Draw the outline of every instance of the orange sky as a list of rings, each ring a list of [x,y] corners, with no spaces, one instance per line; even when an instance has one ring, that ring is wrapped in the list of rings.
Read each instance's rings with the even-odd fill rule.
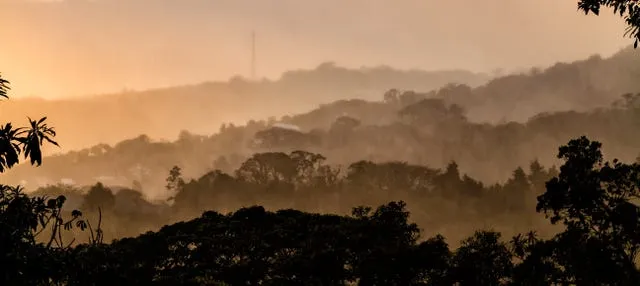
[[[70,0],[48,1],[0,0],[0,70],[12,83],[14,97],[33,95],[49,98],[118,91],[127,88],[140,89],[201,82],[205,80],[226,79],[235,74],[248,74],[250,70],[250,32],[255,29],[258,36],[258,74],[276,79],[281,72],[289,69],[314,67],[321,62],[330,60],[342,65],[353,67],[387,64],[395,67],[433,69],[465,68],[476,71],[489,71],[498,67],[512,69],[578,59],[597,53],[609,55],[632,41],[623,37],[624,27],[622,20],[608,13],[598,17],[577,13],[575,1],[541,0],[486,0],[446,1],[424,0],[149,0]]]

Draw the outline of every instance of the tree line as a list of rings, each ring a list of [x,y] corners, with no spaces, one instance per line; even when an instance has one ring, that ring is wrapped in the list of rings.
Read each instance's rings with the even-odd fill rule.
[[[60,209],[65,200],[64,196],[48,200],[38,197],[29,197],[13,189],[14,197],[2,196],[2,226],[12,228],[2,232],[4,250],[5,280],[10,285],[177,285],[455,285],[629,285],[636,285],[640,278],[636,263],[639,246],[640,217],[636,200],[640,193],[640,164],[604,161],[600,143],[580,136],[559,148],[558,156],[563,162],[557,173],[544,184],[544,191],[534,199],[536,210],[546,216],[551,224],[561,224],[561,230],[549,237],[542,237],[532,230],[509,238],[494,230],[479,230],[461,241],[456,249],[442,236],[422,237],[418,224],[411,222],[405,201],[392,201],[375,208],[362,206],[354,208],[346,215],[319,214],[290,209],[270,211],[260,206],[244,207],[227,214],[207,210],[197,218],[164,226],[159,231],[150,231],[138,236],[113,240],[110,244],[102,241],[100,226],[92,226],[80,211],[73,211],[64,218]],[[286,174],[272,171],[246,176],[242,167],[235,175],[252,186],[267,191],[274,182],[290,183]],[[176,167],[168,178],[167,187],[178,191],[174,199],[176,204],[199,182],[182,180]],[[61,232],[73,227],[85,230],[91,238],[89,242],[76,245],[62,243]],[[53,230],[42,243],[37,241],[38,230],[48,226],[49,217],[54,217]],[[266,169],[248,161],[242,165]],[[326,180],[314,183],[326,187]]]
[[[636,262],[638,250],[639,212],[636,200],[639,195],[640,163],[604,162],[600,143],[580,136],[559,148],[558,158],[564,162],[556,172],[539,167],[531,169],[547,176],[535,180],[521,169],[516,170],[512,179],[498,190],[484,189],[480,183],[459,174],[455,163],[443,171],[400,163],[377,164],[365,161],[352,164],[346,178],[340,179],[331,167],[323,164],[321,155],[303,151],[290,153],[260,153],[247,160],[231,175],[218,171],[196,180],[185,181],[177,167],[170,170],[166,188],[175,193],[171,207],[175,209],[205,200],[206,196],[221,190],[240,196],[246,195],[247,190],[256,190],[268,200],[271,195],[286,197],[295,202],[296,196],[318,194],[317,190],[349,192],[352,188],[356,197],[372,196],[377,191],[403,191],[454,199],[503,194],[506,189],[519,190],[534,183],[545,182],[541,194],[535,198],[536,211],[545,214],[551,224],[561,224],[561,230],[547,238],[532,232],[517,234],[511,240],[492,230],[481,230],[464,239],[453,249],[441,235],[422,238],[418,225],[410,220],[407,204],[402,200],[385,203],[374,209],[364,206],[353,208],[348,215],[319,214],[289,209],[269,211],[260,206],[247,207],[225,214],[207,210],[198,218],[170,224],[141,235],[104,242],[103,207],[108,212],[113,193],[101,183],[93,186],[78,210],[64,210],[66,197],[27,196],[21,188],[3,185],[0,200],[0,243],[2,247],[3,285],[111,285],[115,284],[202,285],[467,285],[636,285],[639,278]],[[37,166],[42,161],[41,145],[47,141],[53,144],[54,129],[47,126],[44,119],[30,121],[30,128],[14,128],[8,124],[0,128],[3,147],[0,154],[3,171],[16,165],[21,155]],[[74,244],[77,233],[88,235],[88,241]],[[475,187],[476,193],[468,193],[474,188],[456,189],[458,183]],[[97,222],[88,215],[93,212],[98,212]],[[502,203],[492,209],[511,205]],[[516,195],[515,203],[524,198]]]
[[[563,226],[560,231],[548,238],[530,232],[516,235],[508,241],[497,231],[481,230],[461,241],[460,246],[452,249],[442,235],[421,239],[418,225],[409,221],[409,214],[403,201],[391,201],[376,208],[356,207],[347,215],[317,214],[290,209],[271,211],[259,206],[245,207],[227,214],[207,211],[197,218],[164,226],[160,230],[104,243],[101,204],[109,203],[111,191],[101,184],[92,187],[87,197],[101,195],[101,199],[83,201],[82,208],[98,212],[99,218],[95,225],[78,210],[64,211],[65,197],[27,196],[20,187],[0,185],[0,264],[3,268],[1,285],[353,285],[638,285],[640,281],[637,258],[640,247],[640,210],[637,203],[640,193],[640,164],[604,160],[601,143],[581,136],[560,147],[557,156],[563,164],[545,180],[543,191],[535,199],[535,210],[545,215],[551,224]],[[235,196],[250,187],[268,196],[274,193],[288,197],[308,188],[330,189],[339,181],[329,167],[321,165],[323,157],[314,153],[300,151],[289,154],[273,152],[256,154],[241,165],[232,176],[217,171],[214,180],[222,186],[240,184],[246,187],[233,190]],[[440,187],[440,196],[460,196],[460,192],[446,191],[457,182],[475,181],[453,179],[454,164],[441,174],[428,169],[406,165],[385,169],[384,165],[363,161],[351,165],[346,185],[356,180],[365,193],[372,189],[387,190],[391,186],[406,190],[431,192]],[[39,166],[42,161],[41,147],[44,142],[54,143],[55,130],[42,119],[29,121],[29,127],[15,127],[9,123],[0,126],[0,173],[17,165],[21,156]],[[586,12],[598,13],[601,6],[611,7],[625,19],[635,40],[640,34],[638,1],[610,1],[580,0],[577,7]],[[179,168],[173,168],[167,180],[167,189],[175,191],[174,206],[201,192],[196,180],[186,182],[181,176]],[[73,229],[85,230],[91,238],[88,242],[77,245],[65,242],[63,233]],[[0,77],[0,97],[7,97],[8,82]],[[514,172],[514,180],[523,183],[523,173],[521,169]],[[421,180],[426,180],[439,187],[429,188]],[[465,196],[487,195],[485,191]],[[525,184],[514,184],[517,190]]]
[[[193,218],[208,210],[225,212],[252,205],[261,205],[271,210],[280,209],[294,209],[311,212],[348,214],[354,205],[379,205],[389,201],[406,200],[412,213],[412,221],[429,226],[431,232],[439,232],[449,235],[465,235],[480,225],[489,222],[494,226],[509,232],[544,226],[542,218],[535,215],[533,202],[536,196],[544,192],[544,183],[559,172],[555,167],[546,168],[534,160],[527,169],[516,168],[510,178],[501,184],[486,185],[461,172],[456,163],[452,161],[445,169],[435,169],[420,165],[412,165],[405,162],[393,162],[377,163],[365,160],[352,163],[344,170],[326,163],[325,158],[320,154],[299,150],[290,153],[278,152],[257,153],[243,162],[239,168],[230,172],[215,170],[193,179],[186,178],[177,165],[173,167],[166,178],[165,195],[169,199],[154,201],[146,198],[141,187],[117,187],[100,183],[87,187],[59,184],[40,188],[29,195],[34,196],[65,196],[70,204],[66,211],[76,208],[93,217],[98,216],[98,210],[109,219],[103,226],[104,234],[108,239],[134,235],[180,220]]]
[[[370,102],[355,100],[337,102],[305,114],[282,120],[251,121],[242,126],[224,124],[218,133],[205,137],[184,131],[175,142],[159,142],[142,135],[111,146],[104,144],[51,157],[43,168],[34,169],[21,166],[2,176],[14,184],[28,180],[27,187],[33,189],[38,177],[48,178],[53,182],[69,177],[82,186],[98,181],[109,184],[128,185],[135,179],[146,189],[160,189],[168,168],[178,164],[187,177],[195,177],[210,170],[218,169],[231,173],[255,153],[276,152],[290,153],[297,150],[305,150],[325,156],[329,164],[345,166],[363,159],[374,162],[403,161],[413,165],[444,167],[455,160],[467,174],[487,184],[506,181],[517,166],[527,166],[533,158],[546,166],[558,163],[549,151],[571,139],[584,134],[607,143],[609,155],[630,161],[636,158],[639,136],[631,131],[638,123],[638,106],[637,95],[629,94],[612,107],[582,112],[571,111],[541,114],[523,123],[511,122],[494,125],[468,121],[464,107],[448,101],[448,97],[463,94],[466,89],[463,85],[451,89],[447,88],[435,94],[409,91],[389,91],[384,102]],[[302,127],[300,131],[273,127],[276,122],[284,122]],[[96,179],[104,176],[114,177],[113,182]]]

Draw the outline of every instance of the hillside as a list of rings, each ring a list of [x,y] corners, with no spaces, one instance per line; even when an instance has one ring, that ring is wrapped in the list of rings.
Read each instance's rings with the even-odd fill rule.
[[[35,117],[47,115],[59,132],[59,139],[64,151],[78,149],[101,143],[114,144],[124,139],[146,134],[153,138],[167,138],[174,139],[180,130],[209,134],[217,131],[220,125],[225,122],[244,123],[251,118],[263,118],[307,111],[320,104],[348,98],[376,99],[385,91],[394,87],[421,90],[430,90],[451,82],[463,83],[475,86],[485,83],[490,77],[465,71],[405,71],[384,67],[351,70],[326,63],[313,70],[302,70],[286,72],[279,80],[254,82],[237,77],[225,82],[210,82],[194,85],[143,91],[126,91],[121,93],[61,100],[21,99],[0,103],[0,110],[7,121],[18,122],[25,119],[25,115]],[[54,152],[59,150],[53,149],[47,152]]]
[[[447,76],[419,72],[402,72],[384,68],[353,71],[325,64],[312,71],[287,72],[280,81],[253,83],[235,79],[227,83],[210,83],[197,86],[98,97],[90,100],[44,101],[33,105],[53,112],[47,113],[60,132],[60,140],[66,149],[87,145],[96,146],[50,157],[45,166],[36,169],[20,167],[4,175],[9,182],[30,181],[31,186],[52,183],[67,177],[83,185],[106,180],[119,185],[130,185],[133,180],[139,180],[154,192],[162,190],[167,171],[174,165],[180,165],[188,177],[196,177],[215,168],[232,169],[255,152],[303,149],[323,154],[331,164],[342,165],[365,159],[379,162],[396,160],[440,168],[455,159],[464,171],[486,183],[504,181],[517,166],[526,166],[531,160],[538,159],[545,165],[554,165],[553,150],[568,139],[582,135],[594,136],[611,147],[608,155],[633,160],[638,154],[637,136],[628,132],[637,128],[637,106],[632,96],[622,106],[612,107],[612,103],[620,100],[623,93],[640,91],[640,83],[632,80],[630,75],[637,74],[639,57],[630,50],[624,50],[610,58],[602,59],[596,56],[569,64],[560,63],[547,69],[526,74],[504,76],[474,87],[463,84],[450,84],[424,93],[395,89],[385,92],[387,85],[421,85],[424,91],[430,90],[419,78],[431,78],[433,84],[448,82]],[[276,122],[292,124],[301,129],[285,134],[270,128]],[[267,116],[287,113],[315,106],[311,111],[277,118]],[[322,100],[351,98],[317,106]],[[218,124],[236,118],[244,124]],[[177,141],[158,139],[176,136],[183,129]],[[357,99],[356,90],[369,90],[364,93]],[[7,110],[33,115],[28,110]],[[456,80],[463,81],[465,73],[461,72]],[[228,116],[214,110],[221,110],[235,116]],[[95,145],[96,139],[109,144]],[[27,101],[16,101],[4,105],[19,104]],[[305,93],[304,100],[294,97]],[[465,78],[473,82],[473,75]]]
[[[445,96],[448,103],[455,103],[465,108],[470,121],[492,123],[514,121],[522,122],[540,112],[577,110],[582,111],[609,105],[622,94],[640,90],[640,84],[636,79],[640,72],[640,56],[626,48],[608,59],[597,56],[571,63],[560,63],[545,69],[532,69],[530,73],[511,74],[490,80],[490,76],[463,71],[400,71],[388,67],[366,68],[352,70],[325,63],[312,70],[287,71],[279,80],[254,82],[237,77],[225,82],[211,82],[194,85],[143,91],[126,91],[122,93],[62,100],[20,99],[0,103],[0,110],[7,119],[18,123],[27,115],[34,117],[47,115],[57,128],[62,149],[51,149],[46,152],[54,152],[76,150],[101,143],[114,144],[122,140],[144,134],[157,139],[163,138],[173,140],[180,130],[187,130],[194,133],[209,134],[216,132],[222,123],[244,124],[249,120],[307,112],[321,104],[346,99],[380,100],[385,91],[394,88],[399,90],[432,91],[450,83],[465,84],[473,89],[457,90]]]
[[[52,149],[47,152],[76,150],[101,143],[114,144],[122,140],[144,134],[156,139],[163,138],[173,140],[180,130],[203,134],[215,133],[222,123],[244,124],[249,120],[307,112],[322,104],[344,99],[380,100],[385,91],[392,89],[428,92],[450,83],[465,84],[473,89],[467,91],[459,90],[446,95],[447,102],[457,104],[467,109],[467,116],[471,121],[492,123],[510,121],[522,122],[540,112],[576,110],[583,111],[608,105],[622,94],[640,90],[640,84],[636,79],[640,72],[640,57],[627,49],[605,59],[595,56],[585,60],[571,63],[560,63],[545,69],[533,69],[528,73],[506,75],[492,80],[486,75],[462,71],[400,71],[388,67],[366,68],[352,70],[325,63],[312,70],[287,71],[279,80],[254,82],[237,77],[225,82],[212,82],[195,85],[143,91],[126,91],[122,93],[62,100],[23,99],[8,101],[0,105],[0,110],[7,120],[19,122],[27,115],[34,117],[47,115],[57,128],[63,149]]]
[[[469,118],[474,121],[486,121],[490,122],[511,121],[523,122],[540,112],[567,111],[584,111],[609,105],[614,101],[619,99],[622,94],[640,92],[640,55],[630,47],[615,54],[611,57],[605,58],[595,55],[587,59],[570,63],[559,63],[544,69],[532,68],[529,73],[515,74],[493,79],[486,84],[476,88],[469,94],[457,94],[450,99],[452,103],[459,104],[467,109]]]
[[[131,186],[135,180],[143,187],[146,195],[154,197],[164,194],[165,178],[173,165],[181,166],[187,178],[195,178],[215,169],[231,172],[253,154],[259,152],[305,150],[326,156],[328,163],[344,171],[349,164],[362,160],[377,162],[398,161],[438,168],[442,168],[452,161],[458,162],[461,171],[487,184],[505,181],[518,166],[526,166],[536,158],[547,167],[558,163],[552,152],[564,141],[583,135],[598,138],[610,147],[605,155],[632,162],[638,155],[640,137],[628,131],[637,128],[640,111],[637,97],[631,97],[619,106],[583,112],[570,111],[540,114],[523,123],[514,122],[498,124],[474,123],[465,118],[464,110],[456,105],[449,105],[441,98],[429,98],[424,94],[405,92],[396,97],[400,101],[415,97],[415,102],[403,106],[392,100],[373,102],[361,100],[340,101],[320,107],[308,113],[285,118],[285,123],[297,126],[298,130],[274,127],[275,121],[250,121],[244,126],[223,125],[218,132],[210,136],[202,136],[183,131],[175,142],[153,140],[145,135],[110,145],[100,145],[47,158],[47,163],[39,168],[22,165],[2,175],[5,182],[23,184],[29,189],[70,179],[82,186],[100,181],[110,185]]]

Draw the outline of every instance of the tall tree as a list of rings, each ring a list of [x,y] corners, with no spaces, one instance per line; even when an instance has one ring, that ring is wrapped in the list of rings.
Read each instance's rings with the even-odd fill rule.
[[[640,165],[636,163],[632,164],[624,164],[616,160],[604,162],[600,142],[588,140],[585,136],[573,140],[559,149],[558,158],[564,160],[558,175],[546,183],[546,192],[538,197],[537,210],[545,213],[552,223],[562,222],[566,227],[566,231],[560,234],[554,239],[558,245],[557,250],[565,269],[570,269],[572,278],[567,280],[599,282],[596,285],[638,285],[640,281],[640,271],[635,267],[640,249],[640,208],[637,204],[637,200],[640,196]],[[614,283],[622,280],[626,283]],[[593,259],[584,260],[585,256]]]
[[[0,184],[0,265],[3,265],[3,274],[0,274],[0,285],[45,285],[59,278],[62,272],[60,256],[52,255],[55,251],[49,247],[54,246],[61,248],[69,247],[62,242],[62,236],[58,234],[63,228],[68,229],[75,223],[82,229],[87,225],[80,219],[81,213],[77,211],[73,211],[71,220],[65,222],[62,217],[62,206],[66,199],[63,195],[52,199],[41,197],[29,197],[23,193],[20,186],[15,187]],[[29,127],[15,127],[10,123],[0,124],[0,174],[17,165],[22,154],[33,165],[40,165],[42,161],[42,155],[41,148],[44,142],[58,145],[53,139],[56,134],[54,129],[46,125],[46,117],[38,120],[29,120]],[[0,97],[8,98],[9,82],[0,77]],[[37,236],[42,233],[46,234],[45,244],[37,243]]]

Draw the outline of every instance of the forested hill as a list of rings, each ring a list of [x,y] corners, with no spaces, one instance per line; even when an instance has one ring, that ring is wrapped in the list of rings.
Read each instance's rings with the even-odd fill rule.
[[[24,164],[3,175],[3,181],[18,184],[25,179],[28,188],[59,182],[63,179],[70,179],[82,185],[100,182],[128,186],[135,180],[151,193],[163,192],[168,170],[175,165],[182,167],[187,177],[196,177],[215,169],[230,171],[238,167],[254,153],[304,150],[324,155],[332,165],[342,165],[344,171],[352,163],[362,160],[378,162],[400,161],[441,168],[453,161],[457,162],[462,172],[489,184],[506,180],[517,166],[526,166],[536,158],[546,166],[557,164],[552,152],[556,146],[573,137],[584,135],[596,137],[611,146],[606,155],[632,162],[638,155],[640,134],[628,131],[637,129],[640,116],[640,96],[628,97],[617,106],[584,112],[567,111],[538,115],[524,123],[482,124],[469,121],[460,106],[447,104],[436,92],[436,98],[428,98],[424,94],[409,91],[395,94],[387,93],[387,101],[370,102],[361,100],[339,101],[316,109],[308,113],[276,120],[253,120],[242,126],[223,125],[217,133],[208,136],[182,132],[176,142],[158,141],[143,135],[111,145],[104,144],[47,158],[47,164],[39,168],[32,168]]]
[[[7,120],[18,121],[24,119],[24,114],[35,116],[47,116],[57,128],[63,151],[75,150],[101,143],[114,144],[122,140],[144,134],[157,139],[161,138],[174,139],[180,130],[188,130],[193,133],[210,134],[217,131],[221,123],[233,121],[236,125],[245,123],[249,120],[306,112],[321,104],[343,99],[382,100],[382,94],[391,88],[429,92],[450,83],[466,84],[471,90],[459,90],[449,96],[448,100],[465,108],[469,119],[476,122],[524,121],[539,112],[572,110],[581,111],[608,105],[623,94],[640,90],[640,82],[636,80],[640,74],[640,56],[628,48],[604,60],[598,56],[571,63],[560,63],[544,69],[531,69],[529,73],[512,74],[492,79],[489,75],[460,71],[403,71],[385,67],[355,69],[346,69],[330,63],[323,64],[312,70],[300,70],[287,72],[277,81],[250,81],[237,77],[225,82],[212,82],[195,85],[143,91],[127,91],[117,94],[62,100],[18,99],[2,103],[0,110]]]
[[[466,71],[442,71],[398,70],[387,67],[352,69],[343,68],[330,63],[325,63],[312,70],[299,70],[287,72],[277,81],[249,81],[238,76],[225,82],[210,82],[193,85],[141,91],[125,91],[121,93],[63,100],[15,99],[0,104],[0,110],[6,120],[18,122],[24,119],[24,113],[33,116],[48,116],[59,132],[59,141],[65,151],[83,148],[100,143],[114,144],[122,140],[134,137],[144,133],[153,138],[173,138],[182,129],[197,133],[214,133],[223,122],[243,123],[249,120],[302,112],[315,108],[319,104],[341,99],[361,98],[366,99],[378,99],[384,91],[394,87],[404,89],[431,90],[453,81],[476,86],[484,83],[491,78],[484,74],[478,74]],[[48,153],[58,151],[52,148]]]
[[[234,96],[212,96],[198,87],[168,89],[164,91],[126,94],[85,101],[46,102],[60,106],[68,103],[69,109],[49,108],[53,114],[49,119],[59,128],[60,142],[66,148],[76,146],[74,139],[90,144],[91,138],[107,144],[84,149],[49,158],[47,165],[36,169],[19,167],[4,175],[8,182],[17,183],[26,179],[33,185],[38,181],[51,183],[70,178],[81,184],[89,184],[103,177],[117,178],[118,184],[130,185],[133,180],[142,180],[147,189],[162,188],[166,172],[174,165],[182,166],[186,175],[194,177],[225,164],[233,168],[255,152],[307,150],[323,154],[331,164],[349,164],[362,159],[380,162],[397,160],[440,168],[454,160],[460,165],[461,170],[487,183],[505,180],[515,167],[528,165],[531,160],[538,159],[545,165],[555,164],[552,151],[563,142],[580,135],[592,136],[611,146],[609,155],[632,161],[638,154],[640,137],[628,131],[637,129],[638,107],[637,97],[628,97],[621,106],[613,107],[611,103],[622,98],[623,93],[640,91],[640,83],[633,81],[630,74],[638,74],[639,57],[630,50],[624,50],[610,58],[602,59],[596,57],[569,64],[559,64],[542,71],[497,78],[482,86],[450,85],[428,92],[401,90],[372,93],[376,100],[368,101],[359,99],[339,100],[296,115],[270,118],[250,115],[262,106],[264,113],[277,114],[277,110],[292,109],[296,100],[254,100],[260,91],[273,99],[295,94],[305,97],[306,93],[301,92],[305,87],[320,86],[322,76],[341,75],[345,78],[354,72],[326,64],[313,71],[293,72],[277,82],[252,83],[234,80],[227,84],[208,84],[212,90],[234,91]],[[246,111],[235,116],[251,119],[246,124],[220,125],[215,120],[230,121],[231,116],[222,115],[215,110],[229,112]],[[479,114],[494,120],[507,119],[516,115],[524,116],[529,112],[532,117],[521,122],[476,122]],[[271,132],[271,127],[277,122],[297,125],[301,130],[285,134]],[[187,130],[176,140],[161,141],[158,137],[176,137],[178,128]],[[228,102],[217,109],[206,103],[209,99]],[[63,114],[68,119],[82,114],[74,121],[65,122],[60,120]],[[294,90],[279,96],[276,91],[285,90],[284,86]],[[326,89],[337,89],[344,85],[338,83]],[[297,89],[286,81],[300,83]],[[349,92],[337,93],[327,92],[349,97]],[[190,90],[194,92],[181,94],[179,90]],[[566,110],[557,112],[537,112],[547,110]],[[263,145],[254,145],[257,138]],[[124,136],[129,140],[113,139]]]
[[[468,93],[459,93],[452,101],[468,109],[468,117],[474,121],[487,121],[491,122],[510,121],[516,121],[523,122],[535,115],[542,112],[565,111],[584,111],[609,105],[614,101],[619,99],[622,94],[640,92],[640,55],[630,47],[608,58],[602,58],[596,55],[584,60],[568,63],[558,63],[545,69],[533,68],[527,73],[514,74],[496,78],[486,84],[476,88]]]

